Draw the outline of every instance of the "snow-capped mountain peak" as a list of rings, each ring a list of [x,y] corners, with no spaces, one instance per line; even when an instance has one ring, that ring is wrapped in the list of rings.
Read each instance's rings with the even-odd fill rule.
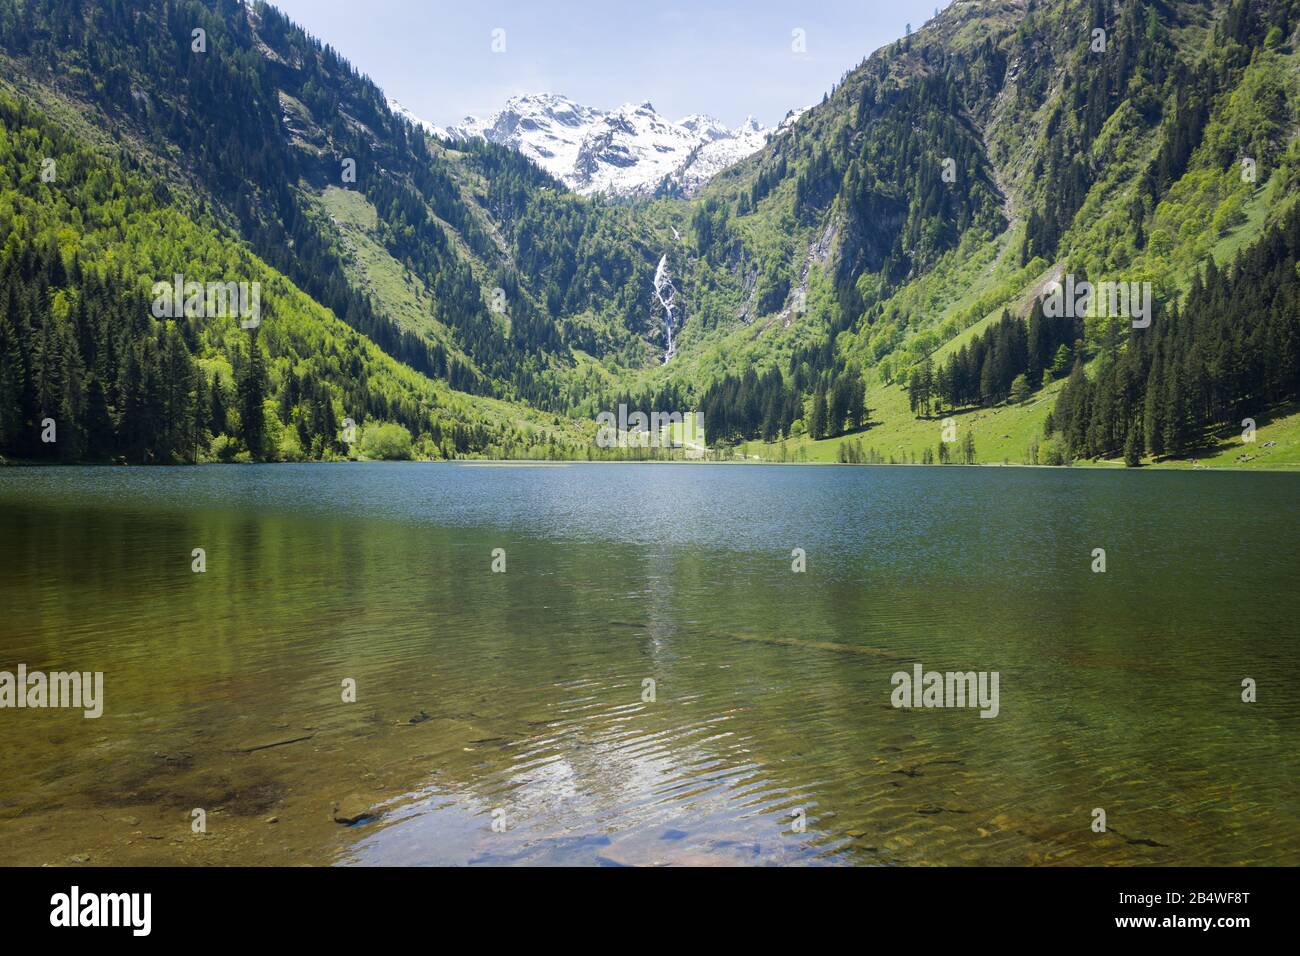
[[[579,104],[560,94],[538,93],[511,97],[501,110],[482,118],[471,116],[444,131],[418,119],[393,101],[389,106],[422,127],[452,139],[480,138],[516,149],[575,190],[585,194],[604,192],[621,196],[651,195],[662,189],[691,194],[716,173],[762,148],[771,132],[751,117],[735,131],[712,117],[696,113],[674,122],[659,114],[651,102],[626,103],[610,111]]]
[[[678,120],[678,125],[696,134],[707,141],[714,141],[731,137],[735,134],[723,124],[712,117],[704,114],[693,114]]]

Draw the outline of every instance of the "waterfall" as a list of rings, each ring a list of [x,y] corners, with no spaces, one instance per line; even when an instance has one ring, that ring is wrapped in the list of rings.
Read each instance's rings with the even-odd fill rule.
[[[654,292],[665,313],[663,323],[665,334],[666,348],[663,361],[666,365],[675,352],[674,331],[676,323],[674,308],[677,291],[672,282],[667,263],[666,252],[659,261],[654,278]]]

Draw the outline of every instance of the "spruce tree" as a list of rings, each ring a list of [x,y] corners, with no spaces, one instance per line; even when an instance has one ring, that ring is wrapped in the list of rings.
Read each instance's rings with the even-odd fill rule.
[[[1134,420],[1128,426],[1124,450],[1124,456],[1126,467],[1136,467],[1141,464],[1142,440],[1142,429],[1138,421]]]
[[[975,463],[976,455],[975,443],[972,430],[968,428],[963,437],[962,444],[962,454],[964,463],[970,465]]]
[[[88,380],[86,388],[86,408],[84,425],[86,437],[85,456],[91,460],[100,461],[110,457],[116,445],[116,437],[112,419],[109,410],[106,391],[102,382],[97,375],[92,373]]]
[[[219,371],[214,376],[210,394],[208,428],[214,437],[228,432],[227,400]]]
[[[23,423],[22,402],[25,374],[17,332],[12,319],[8,313],[0,312],[0,450],[16,448]]]
[[[1176,373],[1166,378],[1166,392],[1164,406],[1165,415],[1163,433],[1163,441],[1165,453],[1171,456],[1177,456],[1185,452],[1188,439],[1186,416],[1187,411],[1185,389],[1180,377]]]
[[[1152,363],[1145,390],[1143,425],[1145,444],[1148,454],[1158,457],[1163,455],[1165,450],[1165,417],[1163,365],[1158,350],[1155,359]]]
[[[237,393],[238,408],[240,415],[240,437],[254,460],[263,460],[268,452],[265,446],[266,433],[264,408],[263,404],[267,387],[263,356],[255,329],[247,339],[247,357],[238,370]]]
[[[826,395],[824,386],[819,382],[814,392],[809,413],[808,432],[815,441],[827,436],[827,418]]]

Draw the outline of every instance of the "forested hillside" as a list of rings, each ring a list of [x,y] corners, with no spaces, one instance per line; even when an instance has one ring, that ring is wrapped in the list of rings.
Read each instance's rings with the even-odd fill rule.
[[[1049,434],[1059,429],[1066,457],[1124,457],[1134,465],[1144,454],[1180,456],[1196,448],[1206,429],[1238,427],[1283,401],[1300,395],[1300,250],[1300,206],[1293,205],[1286,218],[1221,271],[1210,259],[1203,274],[1196,272],[1182,308],[1171,306],[1165,321],[1129,335],[1126,343],[1113,336],[1099,352],[1091,376],[1079,357],[1046,426]]]
[[[47,120],[0,93],[0,451],[24,458],[168,463],[214,459],[293,460],[343,455],[349,451],[345,419],[363,424],[359,440],[384,438],[383,422],[401,426],[401,438],[385,453],[442,457],[498,449],[573,443],[558,429],[535,430],[496,404],[463,398],[395,360],[290,283],[206,215],[169,204],[167,187],[121,162],[87,149]],[[156,318],[154,283],[178,275],[199,279],[236,277],[261,286],[259,324],[245,330],[238,314],[205,315],[202,301],[173,317]]]
[[[852,69],[820,102],[750,158],[718,175],[697,198],[623,202],[577,196],[518,154],[493,144],[440,142],[390,112],[380,88],[269,5],[228,0],[0,0],[3,164],[0,168],[0,454],[21,458],[163,461],[328,457],[358,450],[341,437],[345,417],[376,436],[386,422],[398,455],[590,455],[594,415],[621,402],[648,410],[703,410],[709,444],[769,459],[945,461],[956,431],[973,461],[1157,460],[1189,455],[1240,417],[1286,418],[1296,397],[1294,281],[1299,163],[1298,0],[962,0]],[[228,317],[155,315],[150,290],[177,273],[200,282],[261,282],[263,322],[249,330]],[[1062,279],[1150,284],[1151,324],[1133,329],[1123,316],[1050,316],[1043,298]],[[61,422],[57,444],[40,440],[43,420]]]
[[[781,442],[779,449],[748,446],[750,455],[842,459],[845,432],[883,459],[920,460],[941,442],[943,420],[987,438],[980,460],[1054,461],[1122,455],[1130,427],[1132,395],[1111,395],[1114,360],[1177,336],[1193,351],[1184,387],[1233,393],[1232,401],[1214,400],[1214,411],[1174,401],[1176,443],[1154,440],[1164,426],[1142,427],[1139,460],[1181,455],[1213,440],[1227,408],[1286,416],[1295,388],[1244,379],[1205,357],[1220,347],[1207,326],[1189,327],[1195,275],[1225,275],[1238,251],[1268,233],[1250,259],[1280,255],[1269,267],[1284,271],[1295,263],[1275,237],[1296,229],[1288,214],[1300,189],[1300,88],[1295,50],[1300,4],[1238,0],[1222,3],[1062,2],[955,3],[916,33],[873,55],[798,123],[790,136],[714,180],[701,202],[711,215],[710,243],[719,233],[760,250],[750,264],[755,299],[769,299],[744,327],[716,334],[676,370],[679,375],[718,383],[707,394],[718,438]],[[1150,283],[1154,315],[1150,328],[1129,330],[1119,316],[1046,317],[1039,299],[1066,276],[1072,281]],[[1075,368],[1124,425],[1101,427],[1109,439],[1065,442],[1047,415],[1064,380]],[[1238,307],[1237,319],[1272,333],[1254,344],[1284,366],[1294,361],[1278,319],[1282,282]],[[864,370],[871,413],[864,429],[821,402],[854,367]],[[794,416],[773,410],[790,407],[791,382],[799,394]],[[1230,364],[1248,362],[1237,343]]]

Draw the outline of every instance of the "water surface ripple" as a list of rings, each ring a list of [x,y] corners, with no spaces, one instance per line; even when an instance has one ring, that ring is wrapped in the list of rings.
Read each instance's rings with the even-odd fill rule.
[[[104,671],[106,706],[98,721],[67,710],[0,710],[0,863],[709,864],[1300,864],[1300,733],[1296,704],[1300,475],[1075,470],[647,465],[487,466],[444,463],[0,470],[0,669]],[[894,709],[890,676],[920,661],[926,669],[999,672],[1000,714],[983,720],[976,709]],[[355,804],[372,813],[355,826],[334,822]],[[1259,701],[1241,702],[1242,679],[1257,681]],[[205,549],[207,572],[191,572],[192,549]],[[1092,832],[1093,809],[1105,809],[1109,832]],[[791,572],[793,549],[807,553],[807,573]],[[1092,573],[1093,549],[1106,549],[1106,573]],[[496,548],[506,551],[506,573],[490,570]],[[343,681],[356,681],[356,703],[342,701]],[[206,813],[206,832],[193,832],[194,809]]]

